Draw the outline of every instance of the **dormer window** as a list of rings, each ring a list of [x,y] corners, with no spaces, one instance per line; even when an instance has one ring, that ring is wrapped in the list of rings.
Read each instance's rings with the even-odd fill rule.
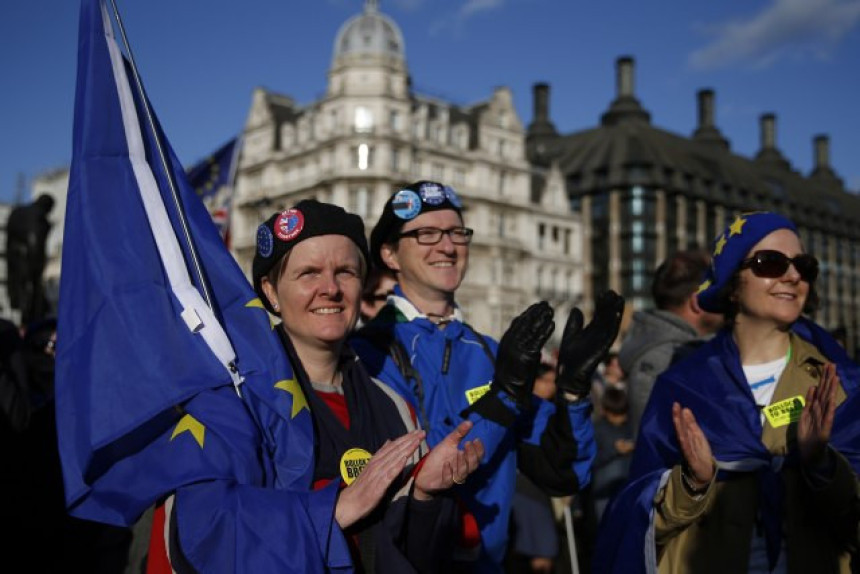
[[[355,132],[364,133],[372,131],[373,125],[373,117],[371,111],[367,108],[363,106],[359,106],[355,108],[354,124]]]

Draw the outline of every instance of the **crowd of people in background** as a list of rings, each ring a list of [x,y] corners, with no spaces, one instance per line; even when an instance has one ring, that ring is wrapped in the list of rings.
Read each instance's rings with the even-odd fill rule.
[[[539,573],[580,571],[757,572],[857,571],[858,482],[857,365],[845,354],[838,331],[828,333],[802,316],[814,308],[817,261],[805,252],[792,222],[772,212],[741,215],[718,237],[713,251],[678,251],[657,266],[652,283],[653,309],[637,311],[623,337],[618,338],[624,299],[611,292],[599,297],[589,323],[576,308],[566,320],[559,350],[544,348],[555,326],[552,308],[542,302],[531,306],[514,320],[499,342],[471,328],[455,298],[465,274],[472,235],[455,191],[442,183],[419,181],[391,196],[367,244],[361,219],[336,206],[307,200],[271,216],[258,231],[253,283],[265,307],[281,321],[276,331],[314,421],[315,491],[336,490],[318,506],[345,535],[344,550],[360,572],[419,571]],[[174,493],[156,506],[151,540],[162,541],[146,550],[150,527],[135,530],[72,518],[64,508],[53,399],[57,320],[47,316],[23,326],[0,321],[0,400],[2,404],[2,508],[16,526],[9,541],[27,550],[35,571],[137,572],[201,568],[180,529],[201,527],[181,514],[185,499],[217,507],[226,503],[222,493]],[[257,552],[252,539],[230,535],[219,543],[229,557],[239,537],[247,542],[238,554]],[[218,537],[254,523],[254,513],[221,529],[206,525]],[[39,551],[49,540],[55,552]]]

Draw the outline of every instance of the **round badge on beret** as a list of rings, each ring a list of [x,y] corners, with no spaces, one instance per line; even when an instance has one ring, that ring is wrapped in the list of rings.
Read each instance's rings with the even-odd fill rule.
[[[276,219],[273,226],[275,231],[275,235],[282,241],[290,241],[300,234],[304,226],[304,216],[298,209],[292,208],[281,213]]]
[[[408,189],[404,189],[397,192],[392,201],[392,209],[394,214],[399,218],[405,220],[410,220],[416,217],[421,212],[421,199],[417,193]]]
[[[270,230],[265,224],[261,224],[258,228],[257,233],[257,251],[260,256],[264,258],[267,258],[272,255],[274,243],[272,234]]]
[[[444,192],[445,196],[451,204],[455,206],[458,210],[462,208],[462,203],[459,197],[454,190],[454,189],[449,186],[444,186]]]
[[[446,197],[443,187],[434,183],[424,183],[419,189],[419,193],[423,201],[428,204],[433,206],[437,206],[445,201]]]

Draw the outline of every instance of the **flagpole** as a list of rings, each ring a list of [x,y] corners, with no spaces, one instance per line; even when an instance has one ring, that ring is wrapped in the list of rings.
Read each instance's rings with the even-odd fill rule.
[[[184,210],[177,191],[172,171],[169,165],[153,119],[148,100],[145,95],[130,45],[115,0],[110,0],[118,27],[126,50],[134,79],[147,120],[153,135],[160,161],[163,167],[179,218],[201,289],[203,297],[210,309],[214,310],[209,292],[190,233],[186,219]]]

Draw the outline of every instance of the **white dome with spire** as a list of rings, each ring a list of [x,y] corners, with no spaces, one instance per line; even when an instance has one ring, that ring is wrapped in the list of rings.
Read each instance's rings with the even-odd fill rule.
[[[405,59],[405,49],[402,35],[397,25],[389,18],[380,12],[378,6],[378,0],[366,0],[363,12],[347,21],[341,28],[336,37],[334,47],[334,60],[337,61],[339,57],[362,54],[385,56],[391,56],[401,59]]]

